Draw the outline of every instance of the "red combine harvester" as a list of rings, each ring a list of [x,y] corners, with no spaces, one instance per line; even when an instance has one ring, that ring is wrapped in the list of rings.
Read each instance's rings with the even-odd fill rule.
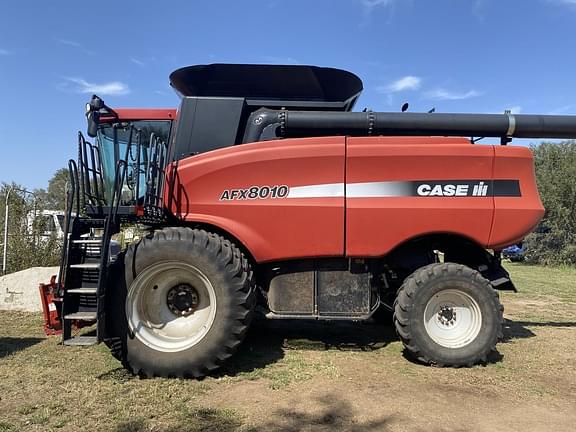
[[[96,95],[87,106],[88,135],[96,141],[91,145],[79,133],[79,160],[70,162],[71,188],[60,279],[55,289],[64,345],[86,345],[105,342],[128,369],[142,376],[202,377],[221,366],[242,341],[255,311],[271,319],[360,320],[390,316],[408,353],[422,362],[444,366],[467,366],[485,361],[501,336],[503,312],[496,290],[516,290],[500,261],[500,249],[518,242],[537,225],[544,212],[536,186],[531,152],[527,148],[505,146],[513,137],[550,138],[576,137],[576,117],[566,116],[351,112],[363,86],[359,78],[346,71],[321,67],[213,64],[179,69],[170,75],[171,84],[182,97],[179,109],[111,109]],[[110,239],[127,223],[144,225],[149,233],[115,257],[109,257]],[[73,336],[73,323],[97,323],[96,336]],[[475,145],[472,137],[499,137],[502,145]]]

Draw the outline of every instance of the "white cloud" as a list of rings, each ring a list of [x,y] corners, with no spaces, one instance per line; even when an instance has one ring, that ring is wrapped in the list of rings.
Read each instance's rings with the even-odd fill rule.
[[[376,90],[380,93],[393,93],[410,90],[417,90],[420,86],[422,81],[420,77],[408,75],[397,80],[387,85],[377,87]]]
[[[89,82],[81,78],[67,77],[66,79],[69,84],[74,84],[74,92],[82,93],[104,95],[124,95],[129,94],[130,90],[127,84],[117,81],[110,82],[99,84]],[[64,87],[69,87],[65,85]]]
[[[57,39],[58,42],[62,44],[78,48],[79,48],[83,47],[77,42],[69,40],[63,39]]]
[[[131,57],[130,60],[133,63],[141,67],[144,67],[146,63],[133,57]]]
[[[366,9],[371,10],[377,7],[384,7],[389,6],[394,3],[395,0],[361,0],[361,2],[362,6]]]
[[[478,20],[483,21],[484,21],[484,9],[486,1],[487,0],[475,0],[473,6],[472,11]]]
[[[96,54],[92,51],[87,49],[81,44],[75,41],[64,39],[57,39],[55,40],[61,44],[69,46],[77,49],[85,53],[86,54],[92,55]]]
[[[12,52],[7,50],[3,49],[0,48],[0,55],[5,56],[7,56],[12,54]]]
[[[456,92],[447,90],[443,88],[437,88],[437,89],[426,92],[424,96],[428,99],[441,100],[462,100],[477,97],[482,95],[483,93],[472,89],[466,92]]]
[[[391,14],[393,14],[394,6],[401,0],[355,0],[358,1],[362,8],[362,20],[360,23],[360,28],[368,26],[372,18],[372,15],[376,13],[376,9],[388,9],[390,14],[389,18],[391,18]]]
[[[139,57],[141,58],[131,57],[129,59],[130,61],[140,67],[146,67],[156,62],[158,62],[157,61],[156,57],[150,56],[152,57],[143,57],[145,58]]]

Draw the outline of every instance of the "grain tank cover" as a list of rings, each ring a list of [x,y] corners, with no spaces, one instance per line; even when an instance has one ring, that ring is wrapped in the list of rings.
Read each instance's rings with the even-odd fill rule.
[[[212,64],[185,67],[174,71],[170,76],[170,83],[182,96],[238,98],[243,98],[247,105],[254,107],[281,108],[305,110],[351,111],[363,88],[362,82],[355,74],[339,69],[299,65],[262,65],[240,64]]]

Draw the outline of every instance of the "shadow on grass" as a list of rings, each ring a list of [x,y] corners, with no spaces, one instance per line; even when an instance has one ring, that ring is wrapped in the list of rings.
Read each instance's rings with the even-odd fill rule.
[[[17,337],[0,337],[0,359],[18,351],[24,350],[42,341],[42,338],[26,337],[19,338]]]
[[[522,339],[534,337],[535,335],[531,330],[526,327],[524,322],[516,321],[505,318],[503,326],[503,338],[502,342],[506,343],[514,340],[515,339]]]
[[[235,376],[241,373],[251,372],[283,359],[285,350],[326,350],[333,349],[347,351],[370,351],[380,349],[397,339],[392,326],[384,326],[366,322],[330,321],[298,320],[258,320],[251,328],[245,340],[236,353],[214,376]]]
[[[116,426],[114,432],[142,432],[152,430],[162,432],[230,432],[238,431],[253,432],[275,431],[280,432],[296,432],[305,429],[311,431],[328,431],[339,430],[352,432],[387,431],[394,418],[390,416],[375,415],[376,418],[372,420],[360,421],[355,418],[355,411],[350,403],[333,395],[327,395],[311,401],[306,405],[311,410],[303,410],[291,408],[281,408],[267,414],[265,419],[256,426],[246,426],[242,420],[242,416],[231,410],[207,408],[190,408],[175,414],[174,424],[167,426],[152,425],[149,421],[140,418],[127,421]]]
[[[531,338],[537,335],[527,327],[542,327],[563,328],[561,327],[569,328],[576,327],[576,322],[533,321],[520,321],[505,319],[504,326],[504,342],[508,342],[517,339]]]
[[[119,367],[108,371],[96,377],[100,380],[107,381],[111,381],[115,383],[123,383],[139,378],[133,374],[124,367]]]
[[[148,421],[142,418],[138,418],[126,421],[119,424],[112,430],[115,432],[146,432],[150,431],[165,432],[230,432],[239,431],[243,424],[238,415],[233,410],[206,408],[191,408],[174,413],[174,420],[172,425],[163,426],[153,425]],[[246,431],[246,429],[241,430]]]
[[[504,356],[496,349],[488,354],[485,362],[481,362],[477,363],[478,365],[483,366],[487,366],[493,364],[499,363],[504,360]],[[434,367],[437,365],[431,365],[412,357],[410,353],[404,348],[402,355],[404,359],[416,365],[424,367],[425,368]],[[470,366],[474,366],[475,364],[471,364]]]
[[[334,395],[327,395],[317,399],[316,401],[310,401],[309,405],[313,407],[313,412],[309,412],[296,409],[289,409],[285,408],[277,410],[270,415],[270,419],[262,425],[248,430],[261,431],[296,432],[305,429],[311,431],[345,431],[354,432],[385,431],[389,430],[389,426],[394,420],[393,416],[374,415],[375,419],[363,421],[356,420],[353,406],[347,401],[341,399]],[[316,408],[319,404],[320,409]]]

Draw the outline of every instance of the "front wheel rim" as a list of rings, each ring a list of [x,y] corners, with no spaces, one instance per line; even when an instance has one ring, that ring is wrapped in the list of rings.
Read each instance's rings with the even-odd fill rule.
[[[480,332],[482,325],[482,314],[478,303],[468,294],[462,291],[455,289],[446,289],[435,294],[427,303],[424,312],[424,325],[427,333],[432,340],[443,347],[455,349],[465,347],[475,340]]]
[[[149,347],[157,351],[166,352],[177,352],[186,350],[199,343],[206,335],[214,323],[216,312],[216,296],[214,288],[203,272],[193,265],[177,261],[168,261],[155,264],[144,269],[132,283],[129,289],[126,300],[126,314],[129,328],[136,338]],[[191,293],[193,302],[174,302],[174,292],[183,296]]]

